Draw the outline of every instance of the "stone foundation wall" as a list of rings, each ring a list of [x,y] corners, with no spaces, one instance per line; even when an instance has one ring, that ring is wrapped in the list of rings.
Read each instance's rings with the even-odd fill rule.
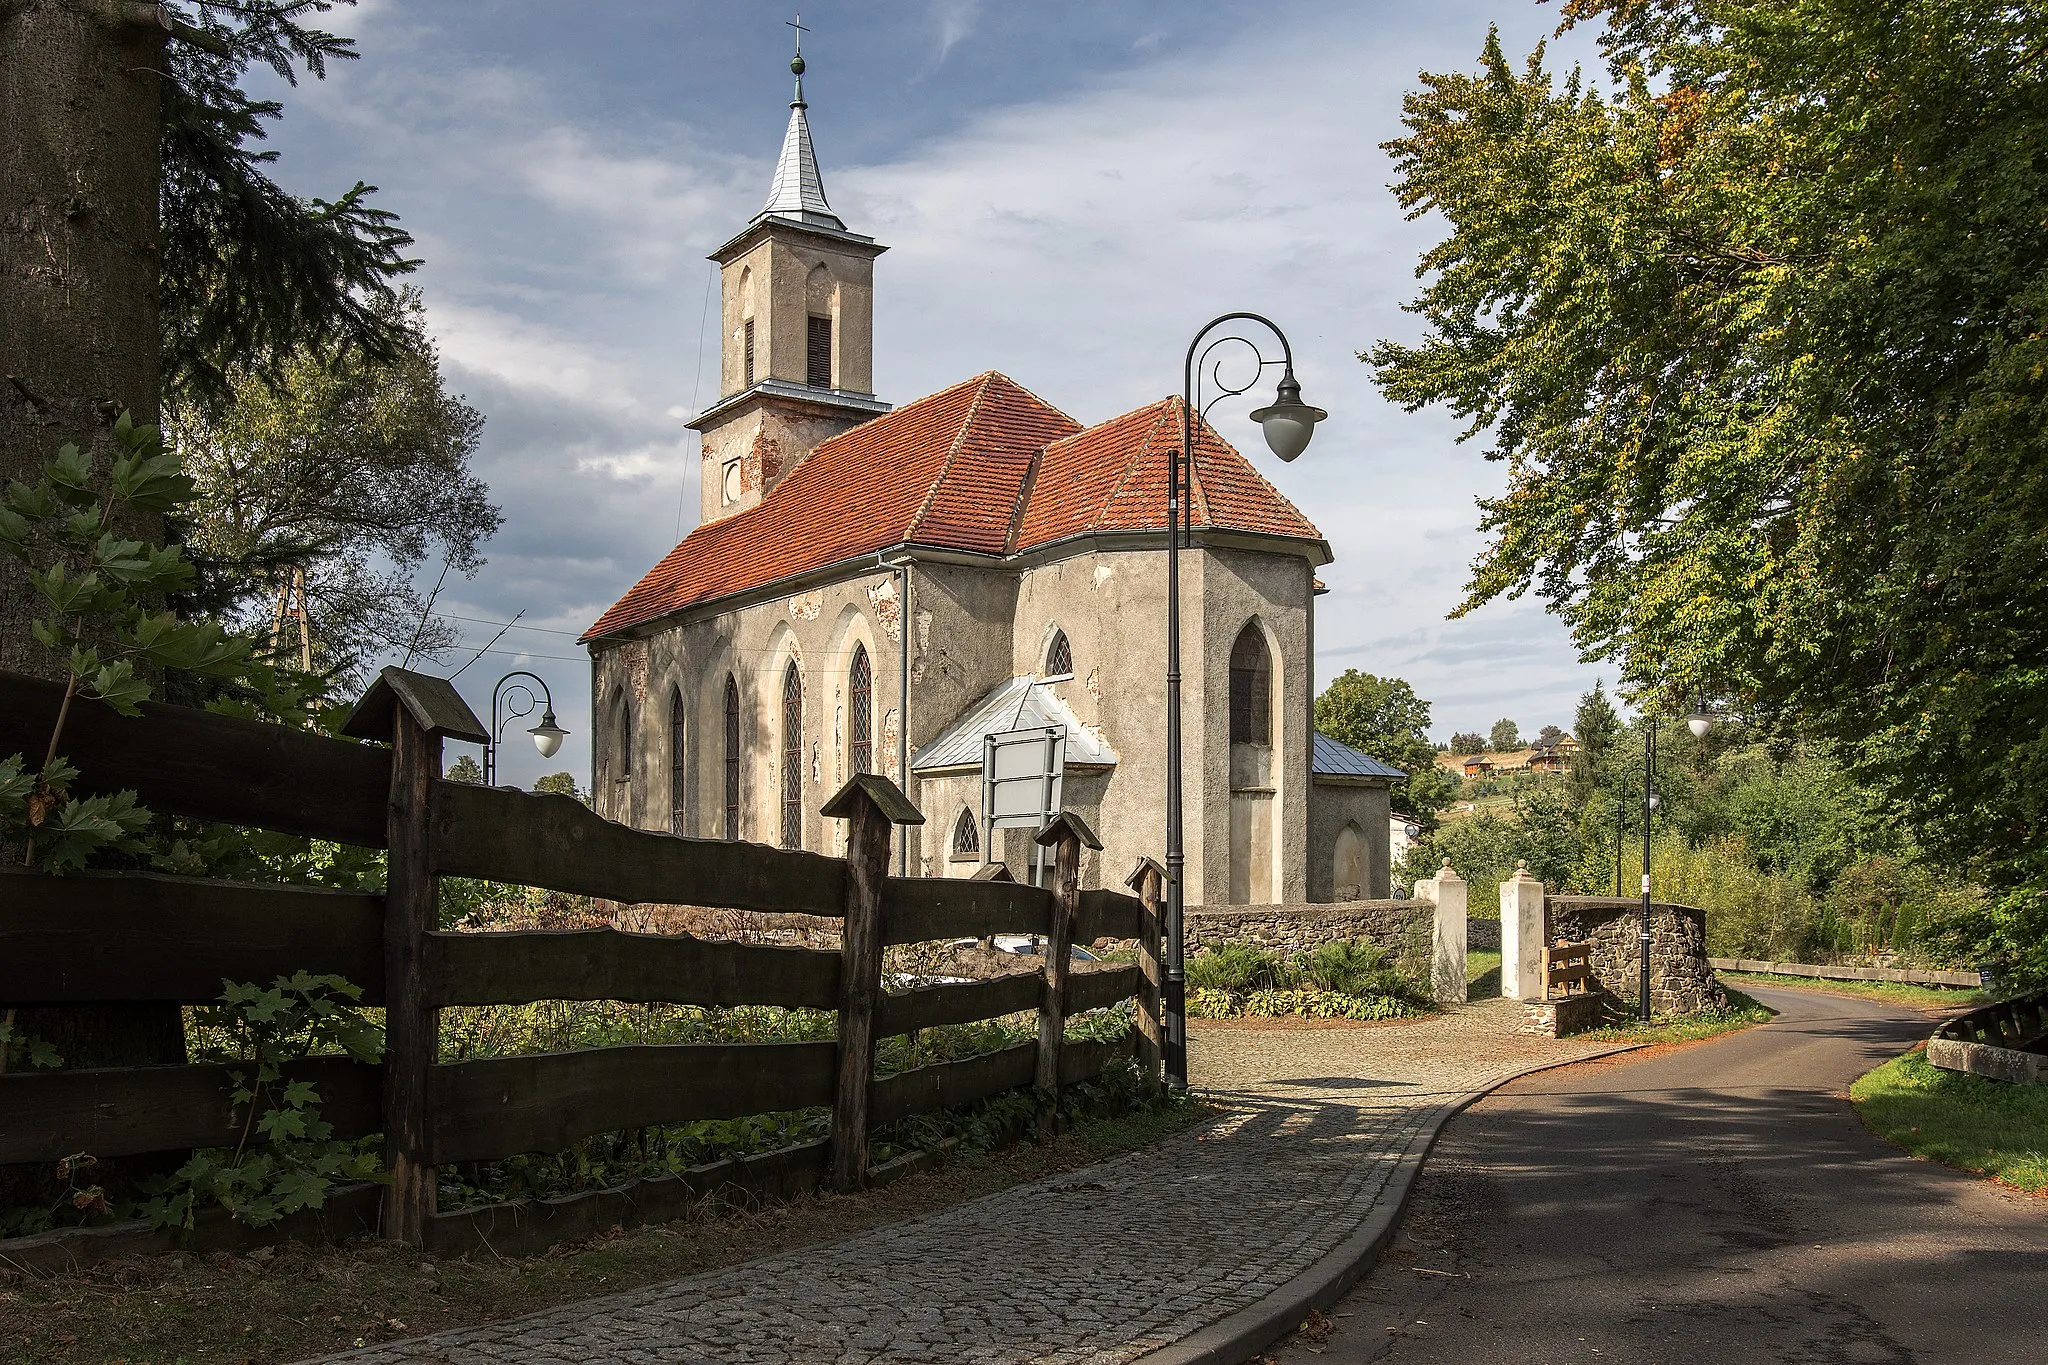
[[[1425,900],[1375,900],[1338,903],[1217,907],[1207,906],[1187,907],[1184,911],[1185,941],[1188,954],[1227,943],[1247,943],[1278,952],[1303,952],[1336,940],[1365,938],[1396,955],[1417,943],[1426,953],[1433,931],[1435,907]]]
[[[1474,918],[1468,919],[1467,934],[1467,951],[1499,952],[1501,943],[1501,927],[1499,918]]]
[[[1610,898],[1551,896],[1545,901],[1545,941],[1592,941],[1592,966],[1600,985],[1619,999],[1636,1003],[1639,994],[1641,902]],[[1651,1006],[1654,1014],[1690,1013],[1726,1005],[1726,996],[1716,980],[1706,954],[1704,912],[1694,907],[1652,902],[1651,921]]]

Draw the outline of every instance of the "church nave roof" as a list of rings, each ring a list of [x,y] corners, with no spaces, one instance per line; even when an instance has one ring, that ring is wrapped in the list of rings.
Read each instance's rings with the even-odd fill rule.
[[[867,421],[823,442],[775,485],[756,507],[696,527],[589,628],[584,640],[612,634],[685,610],[905,543],[1003,557],[1078,536],[1110,531],[1162,530],[1166,524],[1166,459],[1180,437],[1178,399],[1165,399],[1083,431],[1076,421],[993,370]],[[1320,541],[1320,531],[1205,422],[1196,432],[1194,525]]]

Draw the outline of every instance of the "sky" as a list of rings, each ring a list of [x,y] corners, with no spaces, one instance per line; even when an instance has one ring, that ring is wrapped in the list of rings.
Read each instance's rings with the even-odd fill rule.
[[[809,0],[802,12],[810,119],[829,199],[850,228],[889,245],[875,273],[876,394],[898,405],[992,368],[1090,424],[1177,391],[1187,341],[1211,316],[1242,309],[1270,315],[1290,336],[1305,399],[1331,412],[1307,453],[1288,466],[1267,455],[1242,399],[1215,410],[1216,425],[1321,527],[1336,556],[1317,606],[1318,686],[1348,667],[1407,679],[1433,707],[1434,738],[1512,717],[1526,733],[1570,721],[1577,696],[1614,669],[1581,663],[1563,625],[1533,601],[1497,602],[1451,621],[1480,544],[1475,499],[1500,491],[1506,474],[1440,410],[1408,414],[1381,398],[1358,353],[1382,338],[1415,339],[1415,263],[1443,225],[1404,219],[1382,142],[1401,133],[1400,104],[1423,70],[1471,70],[1492,23],[1513,56],[1550,37],[1558,11],[1526,0],[1310,3],[1164,0]],[[435,606],[458,624],[466,647],[443,661],[481,717],[500,674],[527,667],[547,679],[570,740],[546,763],[523,741],[502,747],[500,780],[527,783],[544,770],[589,774],[588,662],[575,638],[696,522],[698,438],[682,424],[718,397],[714,268],[704,257],[761,207],[788,114],[791,14],[775,6],[678,0],[367,0],[326,17],[363,55],[289,89],[266,76],[251,84],[284,100],[273,173],[293,193],[331,198],[362,179],[415,237],[419,286],[449,385],[487,418],[476,466],[505,514],[479,574],[445,583]],[[1553,54],[1586,61],[1591,49],[1573,34]]]

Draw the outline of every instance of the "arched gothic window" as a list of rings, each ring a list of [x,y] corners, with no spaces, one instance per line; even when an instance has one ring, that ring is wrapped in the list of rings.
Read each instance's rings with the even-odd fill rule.
[[[632,776],[633,760],[633,733],[631,705],[625,693],[621,692],[617,696],[614,720],[614,776],[622,781]]]
[[[850,771],[855,774],[873,772],[872,733],[873,685],[870,659],[864,645],[857,643],[849,669],[848,687],[849,693],[849,735]]]
[[[670,832],[680,835],[688,832],[687,807],[688,773],[686,749],[686,720],[685,705],[680,689],[674,689],[670,693],[669,736]]]
[[[741,778],[742,763],[740,701],[736,681],[729,673],[724,687],[724,837],[728,840],[738,840],[740,836]]]
[[[782,845],[787,848],[801,848],[802,824],[802,683],[796,662],[792,660],[785,670],[782,697],[783,758],[781,787],[782,805]]]
[[[1247,625],[1237,638],[1229,658],[1229,742],[1268,745],[1272,744],[1271,701],[1271,665],[1266,640],[1255,623]]]
[[[1056,630],[1048,647],[1045,662],[1045,676],[1054,677],[1073,675],[1074,669],[1070,645],[1063,630]]]
[[[952,833],[951,852],[956,859],[978,858],[980,851],[980,843],[978,823],[972,812],[964,808],[959,813]]]

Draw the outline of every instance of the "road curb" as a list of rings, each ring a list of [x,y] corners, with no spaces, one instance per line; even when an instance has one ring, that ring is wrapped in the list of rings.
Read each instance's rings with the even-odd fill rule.
[[[1446,1123],[1469,1106],[1511,1082],[1546,1071],[1639,1050],[1650,1044],[1637,1043],[1620,1045],[1567,1059],[1555,1060],[1516,1071],[1435,1110],[1426,1121],[1420,1145],[1399,1159],[1373,1209],[1351,1235],[1298,1275],[1257,1302],[1168,1345],[1135,1358],[1130,1365],[1242,1365],[1265,1348],[1296,1330],[1310,1311],[1329,1308],[1369,1271],[1392,1239],[1420,1171]]]

